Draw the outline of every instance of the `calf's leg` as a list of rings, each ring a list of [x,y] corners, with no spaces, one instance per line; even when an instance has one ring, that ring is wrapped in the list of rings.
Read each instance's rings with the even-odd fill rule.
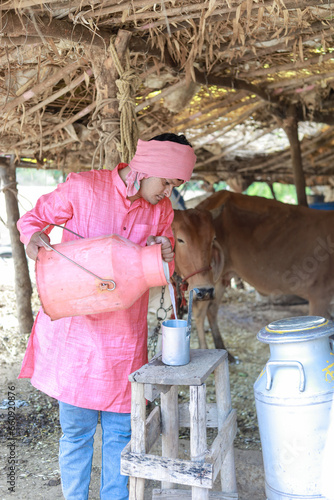
[[[228,359],[230,363],[235,363],[236,359],[226,348],[219,329],[217,319],[217,315],[219,307],[219,303],[215,300],[210,303],[207,314],[216,349],[223,349],[227,351],[228,355]]]
[[[218,314],[219,304],[215,298],[214,300],[210,301],[210,303],[207,311],[207,315],[211,330],[216,350],[217,349],[225,349],[225,347],[218,325],[217,316]]]
[[[221,281],[216,284],[215,289],[215,299],[210,302],[207,313],[208,318],[216,349],[223,349],[227,350],[224,343],[218,324],[218,312],[221,302],[223,296],[226,289],[222,281]],[[230,363],[235,363],[236,359],[228,350],[228,359]]]
[[[202,301],[194,300],[193,305],[192,313],[195,320],[199,343],[199,349],[206,349],[208,348],[205,336],[204,323],[207,311],[209,305],[209,301]]]

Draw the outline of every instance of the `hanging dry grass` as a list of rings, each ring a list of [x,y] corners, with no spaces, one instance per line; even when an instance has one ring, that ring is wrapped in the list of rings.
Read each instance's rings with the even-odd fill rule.
[[[256,158],[254,142],[267,131],[275,129],[290,102],[297,105],[298,119],[332,125],[334,66],[331,47],[334,25],[334,1],[268,0],[148,0],[76,0],[71,2],[28,0],[9,0],[0,4],[0,108],[3,114],[0,129],[0,150],[6,154],[26,155],[31,158],[48,159],[47,165],[65,163],[67,168],[90,168],[98,135],[89,125],[96,107],[96,93],[94,69],[91,63],[91,54],[98,50],[107,53],[111,37],[121,29],[131,33],[129,66],[140,82],[135,98],[140,137],[145,138],[167,131],[183,132],[192,139],[198,158],[198,175],[203,176],[203,165],[219,170],[220,163],[243,150],[227,142],[231,132],[239,133],[238,142],[244,144],[244,156],[254,155],[254,165],[240,167],[240,173],[260,176],[279,171],[287,179],[290,174],[289,153],[263,161],[263,155]],[[331,134],[325,133],[322,154],[315,147],[310,154],[307,146],[303,144],[306,173],[324,172],[328,180],[333,173],[331,165]],[[221,154],[210,154],[204,146],[215,143]],[[234,162],[230,170],[235,172],[236,166]],[[250,126],[255,129],[250,138]]]

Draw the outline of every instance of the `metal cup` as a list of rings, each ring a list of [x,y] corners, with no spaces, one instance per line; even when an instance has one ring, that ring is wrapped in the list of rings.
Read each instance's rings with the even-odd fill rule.
[[[167,365],[177,366],[189,364],[190,359],[190,328],[188,328],[188,323],[184,320],[172,319],[174,320],[165,320],[162,324],[162,362]]]
[[[187,321],[178,319],[170,320],[165,320],[162,324],[162,362],[167,365],[178,366],[189,364],[190,359],[190,345],[191,323],[192,312],[193,292],[197,293],[198,289],[194,288],[189,293],[188,316]]]

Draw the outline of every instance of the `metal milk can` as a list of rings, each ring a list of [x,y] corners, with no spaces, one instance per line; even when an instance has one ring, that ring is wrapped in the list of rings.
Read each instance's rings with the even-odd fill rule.
[[[334,334],[334,322],[318,316],[307,316],[284,319],[273,322],[259,332],[256,339],[270,345],[270,358],[254,385],[256,408],[261,440],[264,465],[266,494],[268,500],[288,500],[325,499],[321,494],[321,476],[322,458],[329,422],[334,390],[334,355],[332,351],[330,335]]]

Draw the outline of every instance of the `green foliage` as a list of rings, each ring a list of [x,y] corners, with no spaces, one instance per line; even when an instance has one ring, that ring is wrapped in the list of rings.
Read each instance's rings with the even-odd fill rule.
[[[297,198],[295,186],[290,184],[273,183],[273,189],[277,200],[286,203],[293,204],[297,205]],[[245,194],[253,196],[260,196],[266,198],[272,199],[273,197],[272,193],[268,184],[263,182],[253,182],[248,188],[245,192]],[[306,187],[306,194],[311,194],[311,189],[308,187]]]
[[[286,203],[297,204],[296,190],[294,185],[277,183],[273,183],[273,189],[277,200]],[[253,196],[260,196],[266,198],[272,199],[274,198],[270,188],[268,184],[263,182],[255,182],[249,186],[245,193],[245,194]]]
[[[217,191],[223,190],[227,189],[227,185],[225,181],[219,181],[218,183],[214,183],[214,190]]]
[[[247,189],[244,193],[251,196],[258,196],[266,198],[273,198],[269,185],[267,183],[259,182],[253,182]]]

